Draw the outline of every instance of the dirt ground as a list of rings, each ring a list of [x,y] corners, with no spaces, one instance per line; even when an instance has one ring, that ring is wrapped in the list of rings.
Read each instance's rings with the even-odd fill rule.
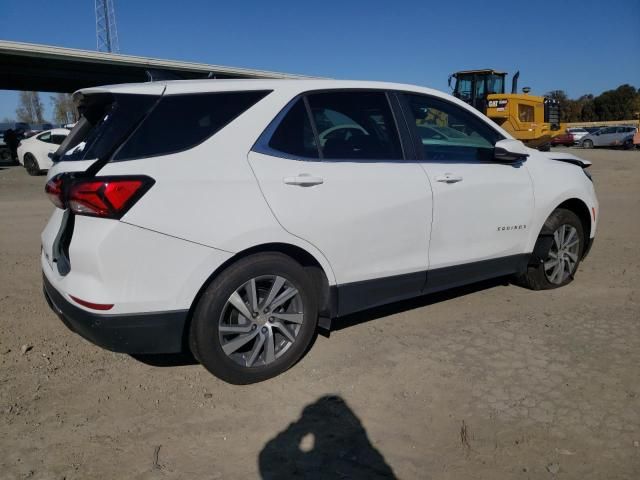
[[[380,478],[393,476],[406,479],[638,479],[640,473],[640,151],[575,151],[594,162],[592,170],[601,204],[601,221],[595,245],[572,285],[552,292],[533,292],[498,281],[380,309],[340,322],[329,338],[320,336],[307,356],[289,372],[264,383],[242,387],[225,384],[185,358],[156,358],[152,364],[99,349],[67,330],[47,306],[41,292],[38,237],[53,207],[43,194],[44,177],[30,178],[21,167],[0,169],[0,479],[111,479]]]

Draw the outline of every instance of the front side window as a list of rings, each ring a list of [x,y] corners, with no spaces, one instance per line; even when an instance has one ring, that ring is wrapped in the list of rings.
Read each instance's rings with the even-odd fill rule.
[[[416,135],[423,149],[423,155],[426,160],[475,160],[492,158],[494,144],[503,137],[486,123],[471,113],[456,105],[444,100],[423,95],[405,94],[408,106],[411,113]]]
[[[402,149],[391,109],[384,92],[372,91],[341,91],[337,92],[315,93],[307,96],[318,137],[318,142],[324,159],[332,160],[343,159],[399,160],[403,159]]]
[[[461,99],[468,102],[471,98],[472,86],[472,76],[465,76],[463,77],[458,77],[456,88],[456,96]]]

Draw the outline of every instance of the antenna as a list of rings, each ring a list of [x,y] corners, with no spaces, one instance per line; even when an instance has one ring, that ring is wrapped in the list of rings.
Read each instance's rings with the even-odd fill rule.
[[[96,31],[97,51],[112,53],[119,53],[118,37],[117,32],[114,6],[112,0],[95,0]]]

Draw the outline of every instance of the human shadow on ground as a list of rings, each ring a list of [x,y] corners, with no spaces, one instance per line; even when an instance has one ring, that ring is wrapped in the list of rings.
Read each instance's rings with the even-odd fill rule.
[[[323,396],[315,402],[305,407],[299,419],[294,422],[267,443],[259,454],[258,464],[261,477],[266,480],[287,478],[322,479],[392,479],[396,477],[392,469],[385,460],[382,454],[371,444],[366,431],[360,420],[340,396]]]

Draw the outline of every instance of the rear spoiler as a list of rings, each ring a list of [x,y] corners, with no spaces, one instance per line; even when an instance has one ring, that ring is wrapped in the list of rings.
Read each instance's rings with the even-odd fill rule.
[[[582,168],[589,168],[592,164],[592,162],[585,160],[574,155],[568,153],[556,152],[542,152],[548,159],[559,161],[576,165]]]

